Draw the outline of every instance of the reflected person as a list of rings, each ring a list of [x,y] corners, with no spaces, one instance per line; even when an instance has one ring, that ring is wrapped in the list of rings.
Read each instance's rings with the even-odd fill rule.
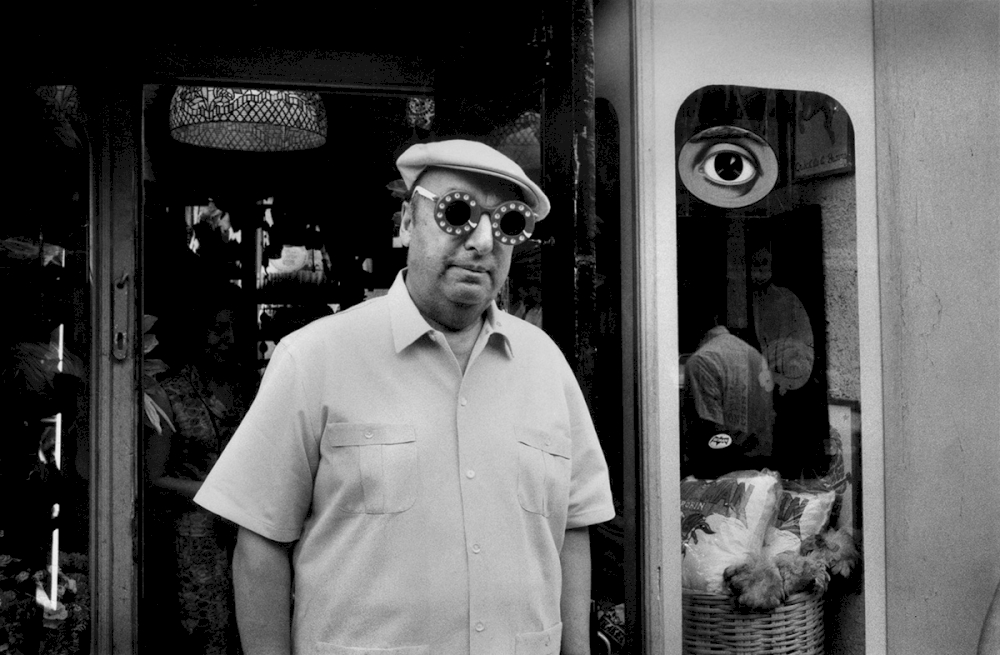
[[[175,596],[171,609],[155,619],[169,623],[167,640],[178,639],[181,650],[212,655],[238,652],[233,624],[230,554],[235,542],[235,528],[220,517],[191,502],[245,413],[244,400],[252,391],[234,354],[234,321],[237,305],[236,291],[222,291],[218,294],[203,290],[203,300],[194,302],[195,308],[190,316],[176,317],[185,327],[173,334],[173,351],[184,354],[182,363],[175,364],[160,384],[169,405],[165,408],[171,421],[162,423],[162,432],[150,431],[146,460],[149,479],[158,494],[154,509],[161,530],[170,530],[164,538],[173,542],[173,565],[164,565],[153,576],[170,570],[173,575],[162,575],[157,583],[165,588],[153,590]],[[189,333],[190,342],[181,336]],[[153,543],[150,548],[163,547]]]
[[[765,468],[768,464],[772,448],[772,432],[774,417],[772,402],[774,384],[766,360],[758,350],[714,320],[695,351],[685,363],[682,396],[682,476],[692,475],[701,478],[713,478],[737,470]]]

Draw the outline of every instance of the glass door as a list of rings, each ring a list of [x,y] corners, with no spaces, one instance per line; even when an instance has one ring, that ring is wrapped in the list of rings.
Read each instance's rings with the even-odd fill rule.
[[[346,93],[329,90],[204,85],[146,85],[143,89],[143,301],[145,417],[141,440],[143,475],[142,593],[143,640],[206,653],[237,653],[239,648],[231,583],[231,559],[235,541],[233,526],[195,505],[192,500],[250,403],[275,345],[293,329],[388,291],[407,254],[397,241],[399,198],[395,160],[409,145],[444,135],[472,133],[520,163],[530,176],[541,182],[541,86],[533,83],[486,119],[474,122],[452,107],[443,126],[435,121],[435,98],[414,92]],[[234,110],[248,97],[265,106],[272,95],[297,97],[323,117],[325,139],[308,148],[250,140],[236,113],[227,124],[184,131],[182,119],[197,124],[196,108],[214,105],[216,112]],[[619,358],[612,314],[618,302],[611,282],[590,289],[595,312],[580,376],[587,393],[607,398],[596,421],[609,452],[622,452],[615,440],[622,415],[606,408],[618,406],[620,374],[609,361]],[[593,533],[595,619],[605,618],[603,629],[595,630],[594,642],[610,648],[609,632],[624,642],[623,528],[620,522]],[[555,234],[539,231],[540,237],[514,250],[511,277],[497,301],[503,309],[545,328],[560,320],[558,312],[542,321],[542,250]],[[613,204],[616,176],[593,173],[602,185],[597,201]],[[602,134],[617,152],[617,129],[602,108]],[[622,486],[620,459],[614,462],[616,490]],[[615,280],[614,266],[607,264],[601,279]],[[608,154],[603,170],[617,170],[617,161]],[[597,384],[598,369],[614,381]],[[567,221],[572,213],[564,206],[560,210]],[[571,230],[553,220],[554,230]],[[601,342],[603,359],[594,356]],[[248,137],[233,142],[231,133]]]
[[[286,334],[318,318],[338,312],[386,292],[404,263],[404,249],[394,246],[394,214],[400,203],[387,186],[399,177],[394,160],[426,124],[416,121],[416,114],[434,114],[427,100],[398,93],[352,94],[282,88],[163,84],[143,87],[143,244],[144,414],[141,444],[143,472],[142,599],[143,641],[204,653],[239,653],[231,580],[235,527],[196,505],[192,499],[250,405],[273,350]],[[273,122],[304,120],[316,138],[309,144],[255,138],[270,125],[240,121],[238,107],[253,100],[259,112],[295,105],[307,108],[310,117],[270,116]],[[229,124],[184,130],[181,119],[197,125],[199,102],[230,113]],[[339,131],[345,124],[366,137],[364,148]],[[356,151],[350,167],[343,166],[343,152]],[[235,143],[227,140],[235,134],[246,138]]]

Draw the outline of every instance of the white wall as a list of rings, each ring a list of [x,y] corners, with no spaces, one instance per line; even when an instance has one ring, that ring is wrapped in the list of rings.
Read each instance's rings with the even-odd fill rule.
[[[1000,4],[994,1],[934,1],[874,0],[878,197],[884,334],[887,582],[889,652],[912,655],[973,652],[986,608],[1000,577],[1000,199],[1000,60],[998,56]]]
[[[598,94],[612,99],[622,119],[623,196],[631,179],[637,214],[637,364],[646,492],[659,509],[642,508],[648,558],[645,602],[648,621],[644,641],[658,652],[679,653],[679,570],[674,561],[680,545],[676,533],[676,407],[670,391],[676,376],[673,127],[677,108],[690,92],[708,83],[819,90],[843,102],[856,126],[860,343],[865,472],[866,652],[912,655],[973,652],[985,611],[1000,577],[1000,167],[1000,4],[993,0],[712,0],[602,0],[597,8]],[[621,21],[626,10],[635,16],[630,39],[635,68],[625,68],[619,40],[627,37]],[[630,108],[613,98],[626,99],[625,79],[636,81]],[[602,15],[612,26],[602,44]],[[630,135],[636,152],[625,153]]]
[[[643,484],[649,498],[660,503],[659,513],[646,508],[646,547],[660,554],[659,566],[648,571],[647,611],[656,610],[645,627],[663,633],[645,641],[656,652],[680,652],[679,517],[678,479],[676,297],[676,211],[674,123],[679,106],[691,92],[705,85],[720,84],[819,91],[839,100],[850,116],[855,127],[858,293],[863,440],[862,455],[865,468],[865,634],[871,654],[885,649],[882,497],[881,365],[878,290],[878,258],[875,205],[875,159],[872,9],[870,0],[772,0],[767,2],[743,0],[636,0],[633,30],[636,84],[633,109],[636,151],[635,202],[637,211],[638,373],[645,477]]]

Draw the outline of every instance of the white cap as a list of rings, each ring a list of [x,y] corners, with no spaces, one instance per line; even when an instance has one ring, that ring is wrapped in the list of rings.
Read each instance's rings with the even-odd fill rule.
[[[525,200],[537,216],[536,220],[542,220],[550,211],[549,200],[539,186],[532,181],[518,164],[500,152],[482,143],[473,141],[456,139],[443,141],[415,144],[399,156],[396,163],[408,191],[412,191],[413,185],[422,172],[429,167],[449,168],[474,172],[501,178],[517,184],[524,192]]]

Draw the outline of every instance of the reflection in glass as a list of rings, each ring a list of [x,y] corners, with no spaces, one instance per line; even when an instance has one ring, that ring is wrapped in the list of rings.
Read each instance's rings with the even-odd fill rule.
[[[5,359],[2,370],[4,408],[0,430],[0,497],[4,498],[0,521],[0,648],[22,653],[88,653],[90,644],[89,533],[89,409],[91,329],[88,270],[90,163],[81,95],[75,86],[24,87],[8,108],[18,129],[10,134],[15,180],[6,204],[7,218],[0,229],[0,273],[5,303]]]
[[[384,188],[392,178],[393,153],[427,123],[407,123],[407,97],[324,93],[315,99],[341,133],[364,135],[367,155],[344,167],[342,138],[314,148],[278,153],[246,147],[226,150],[193,145],[171,137],[170,110],[177,88],[171,85],[144,86],[143,181],[143,301],[148,337],[144,369],[150,402],[143,431],[144,475],[142,558],[143,652],[160,646],[186,653],[235,654],[240,652],[231,581],[231,561],[236,533],[233,525],[193,504],[193,499],[251,402],[261,375],[274,348],[287,334],[313,320],[361,303],[376,288],[387,288],[398,270],[392,249],[392,212],[400,206]],[[330,180],[353,192],[331,194]]]
[[[802,621],[779,629],[820,648],[858,639],[863,584],[855,535],[859,534],[859,388],[855,195],[851,122],[837,101],[822,94],[735,86],[710,86],[693,93],[681,107],[675,127],[678,150],[677,223],[680,374],[684,641],[687,647],[738,651],[769,629],[752,621],[795,615]]]

